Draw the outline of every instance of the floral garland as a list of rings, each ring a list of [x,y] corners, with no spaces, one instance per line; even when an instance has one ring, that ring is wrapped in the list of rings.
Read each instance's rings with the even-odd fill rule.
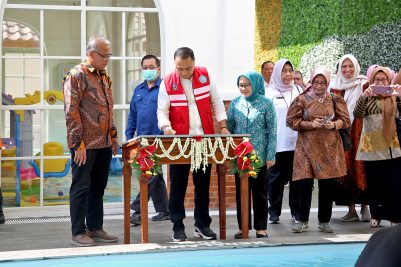
[[[226,141],[225,146],[221,137],[214,137],[214,143],[211,137],[195,136],[184,140],[180,138],[174,138],[170,146],[166,149],[161,138],[155,138],[152,144],[149,143],[147,138],[141,138],[141,148],[139,152],[135,149],[131,151],[131,165],[136,171],[138,175],[151,176],[161,172],[161,168],[158,164],[161,158],[167,158],[170,160],[176,160],[180,158],[191,158],[191,171],[195,171],[199,169],[206,170],[210,158],[216,163],[221,164],[227,160],[236,160],[242,163],[235,168],[242,174],[247,170],[250,176],[255,177],[259,169],[263,164],[253,147],[248,138],[243,138],[243,142],[237,146],[232,137],[226,137]],[[230,148],[234,149],[235,153],[234,158],[228,155]],[[179,152],[177,155],[170,155],[176,146]],[[219,161],[216,157],[216,154],[220,149],[222,157]],[[236,151],[242,150],[246,147],[245,153],[237,153]],[[160,147],[161,154],[154,153]]]
[[[253,146],[249,141],[244,141],[235,148],[234,152],[237,158],[232,161],[233,171],[238,173],[241,175],[247,174],[251,177],[256,178],[257,175],[260,169],[265,163],[261,160]]]
[[[137,177],[140,178],[141,176],[149,179],[151,177],[162,173],[161,167],[159,163],[160,159],[155,153],[157,147],[153,145],[143,147],[139,150],[132,150],[130,155],[131,159],[130,162],[132,167],[135,171]]]

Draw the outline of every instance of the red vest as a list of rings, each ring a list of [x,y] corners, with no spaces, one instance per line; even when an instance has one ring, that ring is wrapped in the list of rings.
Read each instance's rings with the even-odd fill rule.
[[[166,90],[170,98],[170,110],[169,117],[172,129],[176,131],[176,134],[189,134],[189,115],[188,102],[178,74],[174,72],[165,77],[163,80],[165,84]],[[212,116],[210,94],[210,80],[206,68],[195,66],[192,81],[192,87],[198,111],[200,116],[204,134],[214,134],[213,120]]]

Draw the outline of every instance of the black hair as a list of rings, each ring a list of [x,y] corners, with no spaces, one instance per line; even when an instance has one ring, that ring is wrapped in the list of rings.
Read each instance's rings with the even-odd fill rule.
[[[263,70],[265,64],[272,63],[274,65],[275,65],[274,62],[273,62],[269,60],[264,62],[263,62],[261,66],[261,70]]]
[[[193,60],[195,60],[194,53],[192,49],[188,47],[181,47],[177,49],[174,54],[174,60],[178,57],[185,60],[185,59],[190,58]]]
[[[144,60],[149,59],[155,59],[155,60],[157,67],[160,67],[160,61],[156,56],[149,54],[150,55],[146,55],[142,58],[141,62],[141,66],[143,66],[143,64]]]

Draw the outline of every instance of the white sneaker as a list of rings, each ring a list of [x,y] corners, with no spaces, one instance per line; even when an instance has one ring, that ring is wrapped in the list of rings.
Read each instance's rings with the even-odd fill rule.
[[[292,229],[291,228],[292,232],[297,233],[301,233],[307,230],[308,228],[308,222],[301,222],[297,223]]]

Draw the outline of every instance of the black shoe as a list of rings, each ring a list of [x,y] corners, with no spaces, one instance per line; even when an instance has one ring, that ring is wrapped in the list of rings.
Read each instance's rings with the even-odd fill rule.
[[[279,224],[279,217],[270,216],[268,223],[269,221],[269,224]]]
[[[173,230],[172,240],[175,242],[187,241],[187,237],[185,233],[185,230],[183,229],[181,230]]]
[[[141,217],[140,213],[138,213],[134,212],[131,216],[130,219],[130,223],[134,226],[141,225]]]
[[[0,224],[5,224],[5,222],[6,220],[4,215],[3,212],[0,212]]]
[[[215,240],[217,237],[216,233],[214,233],[209,227],[205,227],[199,228],[201,227],[195,227],[194,236],[204,238],[202,239],[209,240]]]
[[[235,232],[234,238],[237,239],[242,239],[242,232],[237,232],[236,234]]]
[[[265,234],[260,234],[256,233],[256,238],[268,238],[268,234],[267,233]]]
[[[170,220],[170,216],[169,212],[160,212],[160,213],[152,217],[152,221],[157,221]]]

